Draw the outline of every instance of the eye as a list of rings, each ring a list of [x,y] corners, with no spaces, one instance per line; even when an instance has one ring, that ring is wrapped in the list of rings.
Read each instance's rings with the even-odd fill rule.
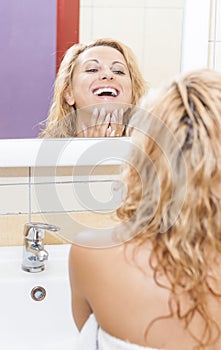
[[[91,69],[86,69],[86,72],[93,73],[97,72],[99,70],[96,68],[89,68]]]
[[[113,70],[114,73],[120,75],[125,75],[125,72],[121,70]]]

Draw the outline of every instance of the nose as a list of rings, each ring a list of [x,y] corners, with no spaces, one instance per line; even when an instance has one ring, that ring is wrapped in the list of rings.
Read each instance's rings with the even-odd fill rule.
[[[106,68],[102,70],[100,74],[100,79],[103,80],[112,80],[114,77],[113,72],[108,68]]]

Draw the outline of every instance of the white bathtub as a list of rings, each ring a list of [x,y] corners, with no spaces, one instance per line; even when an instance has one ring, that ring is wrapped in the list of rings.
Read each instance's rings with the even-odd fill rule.
[[[68,256],[70,245],[66,244],[64,245],[46,245],[45,248],[49,254],[49,259],[46,263],[46,267],[45,271],[37,273],[31,273],[25,272],[21,269],[22,255],[22,251],[23,247],[0,247],[0,349],[7,350],[75,350],[74,341],[77,331],[72,317],[71,310],[70,290],[68,272]],[[32,299],[32,289],[38,286],[46,291],[45,299],[36,301]],[[37,296],[42,294],[37,292]]]

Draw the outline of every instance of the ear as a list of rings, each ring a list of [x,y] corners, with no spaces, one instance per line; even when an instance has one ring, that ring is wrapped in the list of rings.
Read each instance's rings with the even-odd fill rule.
[[[75,100],[73,94],[73,92],[70,85],[69,87],[67,87],[64,91],[64,97],[67,103],[71,106],[73,106],[75,104]]]

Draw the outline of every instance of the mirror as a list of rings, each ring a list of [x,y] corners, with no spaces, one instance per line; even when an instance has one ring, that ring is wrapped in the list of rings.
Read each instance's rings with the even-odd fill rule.
[[[0,74],[2,83],[1,88],[0,139],[35,138],[39,133],[38,123],[46,118],[53,94],[53,84],[55,79],[56,55],[56,1],[45,2],[44,0],[33,2],[26,0],[11,0],[9,5],[8,0],[2,0],[0,12],[2,16],[0,36],[2,63],[0,67]],[[112,37],[120,40],[132,48],[137,58],[142,72],[149,85],[154,87],[178,73],[181,69],[183,27],[184,7],[185,3],[192,2],[187,0],[143,0],[138,2],[134,0],[113,0],[104,2],[100,0],[80,0],[79,42],[87,42],[99,37]]]

